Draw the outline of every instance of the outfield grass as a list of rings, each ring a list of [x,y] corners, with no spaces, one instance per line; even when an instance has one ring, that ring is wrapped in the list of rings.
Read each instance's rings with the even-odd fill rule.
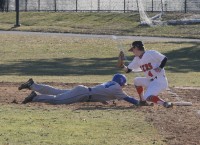
[[[52,81],[56,82],[77,83],[99,83],[110,80],[114,74],[122,71],[116,67],[119,50],[115,41],[111,39],[99,38],[92,38],[70,37],[43,35],[30,35],[0,34],[0,54],[1,58],[0,67],[0,81],[17,82],[26,81],[30,76],[41,82]],[[199,66],[200,60],[199,56],[200,52],[200,47],[199,43],[169,42],[145,42],[147,49],[155,49],[165,54],[169,59],[166,67],[167,75],[169,80],[170,86],[199,86],[200,82],[200,68]],[[126,51],[127,51],[132,40],[126,40],[122,41]],[[132,79],[138,75],[131,73],[133,74],[127,74],[128,79],[128,83],[132,84]],[[132,60],[132,53],[126,53],[129,60]]]
[[[118,108],[112,109],[106,108],[96,109],[92,107],[78,110],[66,109],[66,107],[57,107],[49,106],[43,107],[33,106],[31,107],[27,105],[0,105],[0,114],[1,118],[0,123],[0,144],[10,144],[19,145],[28,144],[35,145],[44,144],[81,145],[147,145],[156,144],[158,145],[165,144],[162,138],[154,128],[152,124],[146,123],[143,115],[133,109],[116,109]]]
[[[149,123],[145,121],[145,117],[143,113],[134,108],[108,108],[104,107],[100,108],[90,107],[81,108],[74,110],[65,106],[49,106],[10,104],[0,104],[0,144],[8,144],[21,145],[26,144],[37,145],[42,144],[91,145],[149,145],[156,144],[158,145],[165,144],[165,140],[159,136],[157,130]],[[26,81],[29,77],[33,77],[36,81],[43,82],[47,82],[86,83],[95,83],[110,80],[113,74],[122,71],[115,67],[117,62],[118,50],[116,42],[111,39],[98,38],[86,38],[40,35],[30,35],[0,34],[0,80],[8,82],[19,82]],[[130,18],[138,19],[138,15],[124,14],[119,14],[120,18],[115,14],[110,13],[106,14],[102,14],[78,13],[22,13],[22,27],[18,28],[12,28],[14,21],[14,13],[0,13],[0,29],[7,30],[47,31],[54,32],[99,33],[127,34],[130,35],[134,34],[143,35],[147,33],[151,35],[157,35],[178,36],[189,37],[188,33],[182,34],[183,32],[176,31],[174,27],[158,28],[144,28],[138,27],[138,22],[134,24]],[[166,68],[170,86],[199,86],[200,82],[200,70],[199,66],[200,60],[199,56],[200,52],[200,48],[199,43],[195,43],[145,42],[147,48],[157,50],[167,55],[169,59]],[[190,28],[183,31],[189,31],[194,34],[192,37],[198,38],[198,25],[193,25],[189,26],[182,26],[181,29]],[[132,40],[124,40],[123,43],[127,51]],[[138,75],[133,74],[128,74],[128,83],[132,83],[132,79]],[[127,52],[129,61],[133,57]],[[172,30],[169,35],[167,29]],[[114,15],[116,19],[111,19]],[[129,20],[131,25],[128,24]]]
[[[0,106],[0,144],[12,144],[16,145],[29,144],[44,144],[89,145],[142,145],[151,145],[153,144],[162,145],[166,144],[166,140],[160,136],[152,124],[145,121],[145,114],[134,108],[109,108],[103,107],[99,108],[91,107],[80,108],[76,110],[67,106],[54,106],[50,105],[40,106],[38,105],[2,104]],[[110,80],[113,74],[122,71],[115,67],[117,62],[118,50],[116,42],[111,39],[99,38],[64,37],[61,35],[47,35],[5,34],[0,34],[0,54],[1,58],[0,65],[0,80],[7,82],[19,82],[26,81],[29,77],[33,77],[37,82],[64,82],[68,83],[72,82],[81,83],[85,82],[93,83],[102,82]],[[169,57],[169,61],[166,67],[168,77],[170,82],[170,86],[199,86],[200,81],[199,54],[200,52],[199,43],[151,42],[145,42],[147,49],[155,49],[165,54]],[[127,40],[122,41],[127,51],[132,40]],[[129,73],[128,77],[129,83],[132,83],[132,79],[137,75]],[[128,53],[127,52],[129,61],[133,56]]]
[[[0,30],[9,30],[32,31],[53,32],[78,33],[101,34],[129,35],[150,36],[180,37],[195,38],[200,38],[200,25],[191,25],[169,26],[147,27],[139,26],[140,17],[138,13],[87,13],[89,12],[81,13],[69,13],[63,12],[59,13],[39,12],[20,12],[20,19],[21,27],[15,28],[13,27],[15,23],[15,12],[10,12],[8,13],[0,13]],[[167,13],[163,19],[163,20],[174,19],[186,18],[190,14],[177,14]],[[149,15],[154,15],[153,13]]]

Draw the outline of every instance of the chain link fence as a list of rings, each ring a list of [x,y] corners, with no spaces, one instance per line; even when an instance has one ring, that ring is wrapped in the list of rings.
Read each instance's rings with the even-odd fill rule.
[[[71,11],[80,12],[85,11],[94,12],[98,12],[102,11],[107,12],[131,12],[138,11],[138,1],[140,0],[20,0],[19,3],[20,7],[20,11],[56,11],[54,12],[61,11]],[[157,11],[174,12],[200,12],[200,0],[143,0],[143,4],[147,12],[148,11],[153,12]],[[14,11],[15,9],[15,0],[0,0],[0,11]]]

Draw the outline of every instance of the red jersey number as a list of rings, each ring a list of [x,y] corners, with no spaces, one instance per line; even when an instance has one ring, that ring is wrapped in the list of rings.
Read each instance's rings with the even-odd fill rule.
[[[153,77],[153,73],[152,75],[151,71],[149,71],[148,74],[150,77]]]

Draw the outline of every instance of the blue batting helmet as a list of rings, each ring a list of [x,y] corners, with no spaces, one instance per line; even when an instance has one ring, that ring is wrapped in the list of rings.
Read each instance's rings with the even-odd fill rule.
[[[125,85],[127,80],[125,75],[121,74],[115,74],[113,77],[112,81],[113,81],[117,82],[120,86],[124,86]]]

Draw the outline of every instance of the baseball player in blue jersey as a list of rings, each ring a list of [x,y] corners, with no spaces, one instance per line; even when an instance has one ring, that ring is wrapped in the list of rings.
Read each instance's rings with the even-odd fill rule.
[[[41,102],[53,104],[70,104],[78,102],[100,102],[104,103],[108,101],[115,100],[124,100],[135,105],[139,105],[139,101],[136,99],[127,95],[122,89],[123,85],[124,87],[127,81],[125,75],[119,74],[115,74],[112,79],[112,81],[109,81],[105,83],[93,87],[89,87],[81,85],[80,85],[68,90],[64,89],[52,88],[54,87],[42,84],[38,84],[36,83],[31,79],[30,78],[27,82],[20,85],[19,90],[25,89],[29,89],[32,90],[31,94],[27,97],[26,97],[22,103],[25,104],[31,102]]]

